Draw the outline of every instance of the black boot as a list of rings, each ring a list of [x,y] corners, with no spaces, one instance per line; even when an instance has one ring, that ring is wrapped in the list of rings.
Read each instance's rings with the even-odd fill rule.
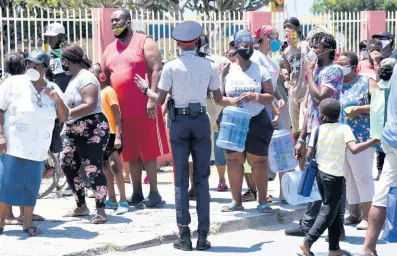
[[[192,251],[193,248],[192,247],[191,237],[190,230],[188,227],[185,227],[181,228],[178,239],[173,243],[173,247],[176,249],[178,249],[184,251]]]
[[[211,244],[207,239],[207,234],[199,234],[198,241],[197,240],[197,245],[196,249],[200,251],[204,251],[209,249],[211,248]]]

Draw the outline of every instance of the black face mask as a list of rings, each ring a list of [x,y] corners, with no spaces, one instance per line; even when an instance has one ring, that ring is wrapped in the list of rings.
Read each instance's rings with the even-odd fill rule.
[[[378,72],[379,78],[385,81],[389,81],[393,73],[393,68],[390,66],[385,66],[380,68],[379,68]]]
[[[69,70],[69,67],[63,64],[62,65],[62,69],[66,72],[70,71]]]
[[[244,60],[249,60],[253,54],[254,52],[254,48],[252,47],[248,47],[250,48],[243,48],[237,49],[237,54],[241,56]]]

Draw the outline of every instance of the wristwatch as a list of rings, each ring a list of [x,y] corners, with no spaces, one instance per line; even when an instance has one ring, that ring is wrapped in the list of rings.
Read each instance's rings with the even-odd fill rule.
[[[297,141],[298,144],[304,145],[306,143],[303,139],[299,138]]]
[[[147,95],[147,90],[150,88],[146,87],[142,87],[141,90],[143,94],[143,95]]]

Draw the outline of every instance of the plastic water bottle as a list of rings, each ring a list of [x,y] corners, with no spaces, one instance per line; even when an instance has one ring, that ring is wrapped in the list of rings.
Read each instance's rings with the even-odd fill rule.
[[[292,172],[289,172],[285,173],[282,179],[282,190],[284,197],[288,204],[295,206],[300,204],[312,202],[316,201],[321,200],[321,197],[318,188],[317,184],[315,181],[314,183],[310,197],[305,197],[298,195],[297,190],[298,192],[298,188],[301,178],[302,172],[300,171],[296,171]]]
[[[290,132],[285,129],[280,130],[275,130],[272,137],[269,148],[269,157],[270,169],[274,172],[283,172],[295,169],[297,165],[297,161],[294,157],[293,153],[294,151],[294,147],[291,136]]]
[[[245,149],[245,144],[250,121],[252,115],[247,111],[245,109],[231,106],[227,106],[223,111],[222,120],[220,125],[220,129],[216,145],[221,148],[239,152],[243,152]]]

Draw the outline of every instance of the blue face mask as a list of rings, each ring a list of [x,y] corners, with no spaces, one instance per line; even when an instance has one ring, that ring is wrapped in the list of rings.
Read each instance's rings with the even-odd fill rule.
[[[278,52],[280,50],[281,46],[281,41],[279,40],[273,40],[273,41],[269,43],[271,51],[274,52]]]

